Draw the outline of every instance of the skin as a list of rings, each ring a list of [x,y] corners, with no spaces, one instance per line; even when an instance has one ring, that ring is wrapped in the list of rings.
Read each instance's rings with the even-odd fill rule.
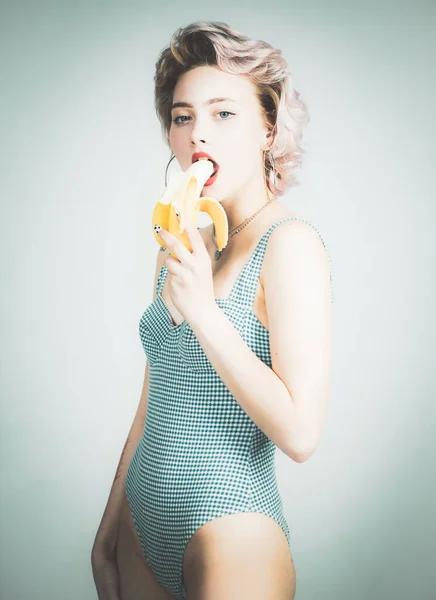
[[[184,172],[192,163],[192,154],[197,151],[205,151],[217,162],[220,168],[216,182],[210,186],[204,186],[201,196],[212,196],[221,203],[226,213],[230,231],[264,205],[270,196],[266,188],[263,173],[263,149],[267,149],[271,141],[255,94],[256,89],[253,83],[247,78],[222,72],[218,67],[202,66],[189,71],[179,78],[174,91],[173,103],[184,102],[192,104],[194,108],[177,107],[172,110],[172,123],[169,135],[170,146]],[[235,102],[225,101],[208,106],[203,105],[207,100],[219,97],[232,98]]]
[[[254,85],[248,78],[223,72],[216,66],[202,66],[185,73],[178,81],[174,91],[173,103],[185,102],[191,104],[194,108],[178,107],[171,110],[172,123],[169,133],[169,142],[172,151],[184,172],[191,165],[194,152],[205,151],[217,162],[220,168],[215,183],[202,189],[201,196],[211,196],[222,204],[227,216],[229,232],[258,210],[273,197],[266,185],[263,172],[264,150],[267,150],[272,140],[262,116]],[[265,209],[247,226],[229,239],[223,255],[218,262],[214,260],[215,248],[212,237],[213,224],[200,230],[211,259],[215,293],[215,297],[227,297],[241,269],[260,237],[273,222],[287,216],[297,216],[276,200]],[[268,321],[263,290],[263,269],[252,309],[262,324],[268,329]],[[173,316],[173,324],[179,324],[184,318],[171,301],[166,281],[162,295]],[[231,98],[234,102],[227,101],[206,105],[208,99],[221,97]]]
[[[262,152],[270,140],[256,99],[254,86],[245,77],[228,75],[215,67],[199,67],[181,77],[174,91],[174,102],[185,101],[193,104],[193,108],[179,107],[172,112],[172,119],[183,115],[182,125],[172,124],[169,138],[173,152],[184,171],[190,166],[193,152],[204,150],[209,153],[221,167],[215,184],[204,189],[202,195],[209,195],[220,201],[226,212],[231,230],[264,205],[269,197],[263,176]],[[253,600],[294,600],[296,585],[295,568],[284,533],[274,520],[263,514],[240,513],[221,517],[205,524],[196,531],[185,549],[183,572],[188,600],[229,600],[247,597]],[[309,371],[305,368],[304,357],[312,364],[313,348],[319,348],[324,325],[314,321],[326,318],[328,313],[320,309],[319,303],[328,301],[328,272],[323,280],[321,261],[314,258],[320,250],[318,246],[309,243],[305,228],[294,222],[292,236],[288,235],[284,227],[278,229],[271,240],[280,251],[269,258],[267,250],[254,305],[259,320],[268,328],[263,282],[267,283],[265,292],[276,288],[277,257],[285,253],[290,264],[295,264],[289,284],[296,298],[284,293],[269,297],[269,319],[272,331],[285,330],[286,345],[280,346],[277,341],[274,360],[278,372],[282,372],[284,380],[291,381],[296,391],[293,402],[292,440],[305,424],[318,431],[320,418],[319,404],[324,404],[325,391],[306,389],[306,381],[325,381],[319,371]],[[211,259],[215,297],[227,297],[241,269],[262,235],[275,222],[287,216],[296,216],[279,202],[273,202],[239,233],[230,239],[222,258],[214,261],[214,246],[211,238],[212,226],[203,228],[200,232]],[[128,507],[125,502],[121,510],[118,540],[118,562],[123,600],[170,600],[171,596],[161,587],[143,557]],[[176,324],[183,319],[174,306],[168,293],[168,278],[161,293]],[[236,104],[224,103],[207,106],[203,103],[211,97],[227,96],[236,100]],[[158,253],[157,272],[168,257],[168,251]],[[295,363],[298,372],[287,373],[290,363]],[[293,312],[283,303],[289,302],[297,308]],[[302,339],[309,340],[310,347],[301,346]],[[313,273],[309,284],[306,277],[309,270]],[[325,291],[319,287],[325,278]]]
[[[174,90],[173,103],[184,102],[192,104],[193,108],[177,107],[172,110],[172,123],[169,135],[170,146],[182,169],[186,170],[192,163],[192,153],[205,150],[219,165],[220,169],[215,183],[202,189],[202,196],[209,195],[220,201],[226,213],[230,231],[263,206],[271,196],[266,186],[263,171],[263,150],[267,149],[271,140],[256,95],[256,88],[248,78],[222,72],[218,67],[202,66],[185,73],[179,80]],[[249,597],[253,600],[293,600],[295,593],[295,572],[293,560],[283,531],[274,520],[263,514],[243,513],[224,516],[204,525],[195,533],[186,547],[184,561],[184,578],[189,600],[217,600]],[[224,257],[218,261],[222,270],[221,285],[228,289],[225,279],[233,283],[239,270],[233,275],[236,254],[240,254],[244,259],[266,224],[287,212],[279,203],[275,202],[260,213],[255,226],[246,228],[230,240]],[[202,234],[209,252],[213,257],[214,248],[210,241],[212,227],[208,227]],[[235,102],[228,101],[207,105],[205,101],[217,97],[231,97]]]

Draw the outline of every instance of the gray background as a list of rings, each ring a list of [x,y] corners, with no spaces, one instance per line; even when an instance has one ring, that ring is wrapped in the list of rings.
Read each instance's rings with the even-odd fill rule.
[[[435,329],[435,255],[434,232],[436,7],[431,2],[290,2],[191,2],[1,2],[1,276],[1,465],[0,598],[7,600],[95,600],[89,554],[141,391],[145,359],[138,332],[139,319],[152,298],[156,243],[149,228],[151,211],[162,192],[169,151],[162,140],[153,105],[154,64],[175,29],[197,20],[222,20],[244,33],[281,48],[312,118],[302,141],[307,152],[297,186],[281,200],[318,227],[331,253],[335,289],[333,378],[327,422],[319,448],[308,462],[296,464],[277,450],[277,472],[291,534],[297,577],[297,600],[428,600],[435,595]]]

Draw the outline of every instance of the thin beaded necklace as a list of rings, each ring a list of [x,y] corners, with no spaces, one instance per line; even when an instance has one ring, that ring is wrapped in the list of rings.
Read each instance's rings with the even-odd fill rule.
[[[236,227],[237,228],[232,229],[228,236],[228,241],[232,237],[238,233],[246,226],[264,209],[270,204],[275,201],[277,201],[277,197],[272,197],[257,211],[253,215],[249,217],[241,224]],[[213,241],[216,249],[215,252],[215,260],[219,260],[223,253],[224,247],[220,252],[217,245],[215,235],[215,226],[213,223]]]

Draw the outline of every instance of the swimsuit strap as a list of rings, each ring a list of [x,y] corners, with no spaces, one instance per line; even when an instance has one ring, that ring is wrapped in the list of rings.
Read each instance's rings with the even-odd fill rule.
[[[166,273],[166,269],[164,264],[162,264],[158,278],[156,288],[156,295],[160,294],[162,291],[165,280]]]
[[[259,278],[269,237],[274,229],[282,223],[291,220],[299,220],[304,222],[311,226],[318,234],[325,248],[328,257],[330,268],[331,296],[331,302],[333,302],[332,272],[330,255],[321,235],[316,228],[308,221],[299,217],[285,217],[272,225],[261,238],[239,275],[230,294],[229,299],[234,300],[250,308],[253,306]],[[161,293],[164,285],[167,272],[165,265],[163,263],[158,277],[156,289],[157,294]]]
[[[330,268],[331,300],[333,303],[332,272],[330,256],[326,245],[317,229],[308,221],[299,217],[286,217],[274,223],[266,232],[259,241],[256,247],[240,274],[230,294],[230,298],[246,306],[251,309],[254,302],[260,274],[269,237],[274,229],[282,223],[291,220],[299,220],[304,222],[311,226],[318,234],[323,244],[327,254]]]

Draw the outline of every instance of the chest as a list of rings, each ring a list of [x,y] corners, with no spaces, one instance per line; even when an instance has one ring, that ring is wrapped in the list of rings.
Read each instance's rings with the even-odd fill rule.
[[[228,298],[241,271],[249,258],[252,248],[241,240],[240,245],[228,245],[219,259],[215,261],[215,247],[211,235],[211,228],[207,227],[200,231],[211,260],[212,274],[214,286],[214,298]],[[268,330],[268,321],[263,284],[263,268],[257,282],[257,286],[252,308],[252,311],[261,324]],[[169,296],[167,287],[168,287],[166,279],[161,293],[172,319],[173,325],[178,325],[183,321],[183,317],[173,304]]]

